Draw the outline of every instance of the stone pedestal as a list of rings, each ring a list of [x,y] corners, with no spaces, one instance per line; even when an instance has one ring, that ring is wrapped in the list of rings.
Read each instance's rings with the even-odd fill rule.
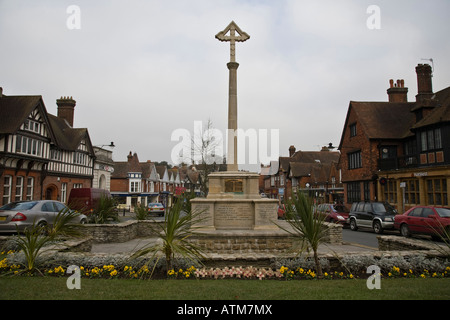
[[[205,229],[226,230],[250,230],[279,229],[275,224],[277,220],[277,200],[261,198],[258,191],[258,187],[259,175],[255,173],[241,172],[226,172],[213,173],[209,177],[209,196],[205,199],[197,199],[191,200],[192,206],[192,210],[202,212],[204,219],[202,225]]]

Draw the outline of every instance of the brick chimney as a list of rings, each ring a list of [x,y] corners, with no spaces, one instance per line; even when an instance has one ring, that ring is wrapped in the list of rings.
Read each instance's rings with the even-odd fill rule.
[[[387,91],[389,98],[389,102],[400,102],[400,103],[404,102],[408,102],[407,99],[408,88],[404,88],[404,81],[403,79],[399,80],[398,79],[396,84],[393,79],[391,79],[390,82],[390,87]]]
[[[430,65],[426,64],[419,64],[416,68],[417,77],[418,93],[416,96],[416,102],[423,102],[426,100],[431,99],[433,95],[432,82],[432,69]]]
[[[289,151],[289,157],[291,157],[295,154],[296,150],[295,146],[291,145],[293,146],[290,146]]]
[[[59,99],[57,99],[58,113],[58,117],[66,120],[71,127],[73,127],[74,121],[74,110],[76,103],[76,101],[71,97],[62,97]]]

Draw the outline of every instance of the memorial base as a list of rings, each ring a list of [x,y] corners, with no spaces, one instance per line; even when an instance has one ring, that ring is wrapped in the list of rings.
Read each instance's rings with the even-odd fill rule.
[[[192,208],[193,212],[202,212],[203,221],[199,226],[209,229],[222,230],[255,230],[278,229],[275,223],[277,222],[277,208],[278,200],[274,199],[261,198],[258,191],[259,181],[259,175],[255,173],[239,172],[221,172],[209,175],[209,196],[205,199],[200,198],[191,200]]]

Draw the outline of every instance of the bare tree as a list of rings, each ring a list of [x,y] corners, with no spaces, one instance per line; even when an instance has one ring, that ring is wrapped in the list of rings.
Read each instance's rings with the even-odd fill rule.
[[[209,118],[206,127],[207,128],[200,128],[200,130],[195,130],[195,134],[191,139],[191,156],[192,164],[196,166],[196,168],[200,175],[201,190],[206,196],[208,193],[209,174],[216,171],[223,170],[225,161],[223,155],[223,139],[222,135],[218,130],[213,128],[212,122]]]

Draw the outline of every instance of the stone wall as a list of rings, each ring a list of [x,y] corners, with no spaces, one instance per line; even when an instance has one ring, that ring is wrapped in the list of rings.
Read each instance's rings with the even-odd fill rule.
[[[401,251],[424,250],[438,250],[440,245],[435,242],[428,241],[411,238],[406,238],[395,236],[377,236],[378,241],[379,251]]]
[[[271,230],[248,230],[232,231],[212,230],[190,238],[190,241],[202,249],[205,253],[226,254],[264,253],[272,254],[291,253],[295,247],[295,243],[296,239],[289,233],[281,229],[273,229]],[[325,223],[326,231],[325,243],[338,244],[342,244],[342,226],[335,224]],[[282,226],[289,230],[288,224],[284,221]]]
[[[117,224],[88,224],[82,226],[82,230],[85,235],[92,238],[94,243],[123,243],[137,238],[146,237],[151,237],[155,236],[159,229],[156,224],[164,222],[142,221],[129,221]]]

